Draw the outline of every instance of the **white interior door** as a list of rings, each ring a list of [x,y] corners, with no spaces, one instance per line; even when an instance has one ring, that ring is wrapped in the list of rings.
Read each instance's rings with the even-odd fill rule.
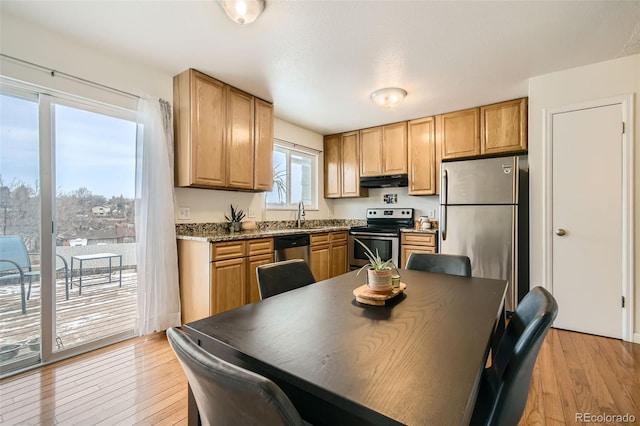
[[[560,328],[616,338],[622,338],[622,293],[623,285],[622,234],[623,230],[622,197],[623,191],[622,108],[621,103],[552,114],[552,266],[552,291],[559,304],[559,314],[553,326]]]

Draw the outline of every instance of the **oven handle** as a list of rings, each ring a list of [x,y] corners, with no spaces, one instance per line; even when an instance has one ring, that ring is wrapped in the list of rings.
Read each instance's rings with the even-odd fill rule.
[[[368,232],[350,231],[350,235],[358,236],[362,236],[383,237],[398,237],[398,234],[392,233],[372,233]]]

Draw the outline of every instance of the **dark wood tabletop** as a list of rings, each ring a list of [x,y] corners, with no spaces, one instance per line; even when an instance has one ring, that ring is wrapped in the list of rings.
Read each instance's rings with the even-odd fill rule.
[[[351,291],[365,282],[365,274],[356,275],[356,271],[292,291],[185,325],[185,330],[205,349],[229,361],[268,377],[281,386],[306,420],[314,424],[376,424],[443,425],[468,424],[476,398],[477,388],[498,319],[503,315],[506,281],[435,274],[401,269],[401,281],[407,285],[405,292],[382,307],[357,303]],[[190,420],[194,414],[190,403]]]

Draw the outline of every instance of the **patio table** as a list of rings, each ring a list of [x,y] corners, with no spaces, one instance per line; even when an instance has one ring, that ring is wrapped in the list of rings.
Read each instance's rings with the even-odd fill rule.
[[[83,262],[104,259],[109,259],[109,278],[108,283],[112,282],[112,258],[119,258],[119,287],[122,287],[122,254],[106,253],[97,253],[95,254],[77,255],[71,256],[71,277],[70,281],[71,289],[73,286],[74,260],[79,262],[78,282],[79,288],[79,296],[82,292],[83,264]]]

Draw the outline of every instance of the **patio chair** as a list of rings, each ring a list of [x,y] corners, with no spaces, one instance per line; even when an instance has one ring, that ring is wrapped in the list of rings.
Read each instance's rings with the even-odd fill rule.
[[[15,235],[0,236],[0,281],[6,281],[18,279],[20,284],[21,295],[22,313],[26,313],[26,302],[30,297],[32,281],[33,277],[39,277],[41,271],[32,269],[30,257],[22,237]],[[64,270],[65,276],[66,301],[69,299],[68,265],[66,260],[60,254],[55,255],[62,260],[62,266],[56,269],[56,271]],[[28,279],[28,290],[25,294],[25,280]],[[33,255],[38,253],[30,253]]]

